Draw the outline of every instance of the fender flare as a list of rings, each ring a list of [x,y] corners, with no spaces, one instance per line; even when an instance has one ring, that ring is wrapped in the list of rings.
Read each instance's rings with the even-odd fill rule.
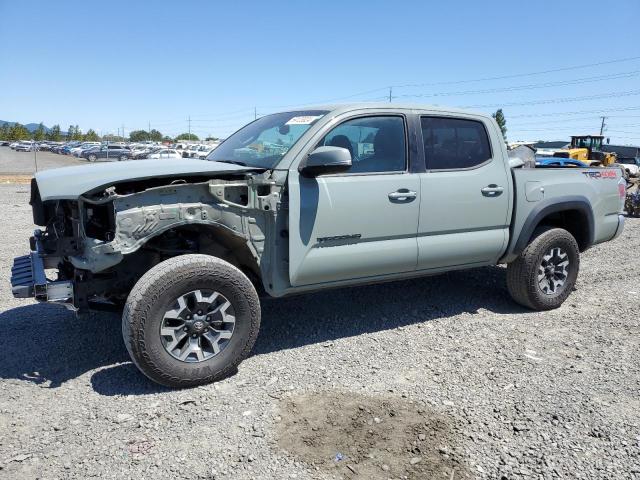
[[[526,247],[533,233],[542,220],[550,214],[573,210],[580,212],[584,217],[586,224],[586,241],[582,242],[581,246],[581,250],[585,250],[594,244],[595,230],[594,214],[589,200],[583,196],[563,196],[559,197],[554,197],[544,201],[539,202],[528,215],[518,236],[512,247],[510,254],[516,256],[520,254]]]

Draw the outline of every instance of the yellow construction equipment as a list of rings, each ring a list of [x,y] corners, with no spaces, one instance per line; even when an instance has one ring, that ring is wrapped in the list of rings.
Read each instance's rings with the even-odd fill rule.
[[[581,161],[591,166],[608,166],[616,162],[616,154],[602,151],[602,147],[604,135],[582,135],[580,136],[571,136],[571,145],[568,149],[564,149],[554,153],[554,157],[570,158]]]

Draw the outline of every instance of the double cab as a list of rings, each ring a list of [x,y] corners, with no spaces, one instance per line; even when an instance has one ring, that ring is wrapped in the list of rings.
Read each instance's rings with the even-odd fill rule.
[[[508,290],[515,302],[538,311],[559,307],[571,293],[578,274],[581,251],[615,238],[623,230],[624,181],[618,168],[544,167],[528,168],[520,158],[510,158],[500,129],[490,115],[417,105],[355,104],[288,111],[259,118],[237,131],[202,160],[135,161],[70,167],[38,172],[30,185],[35,230],[28,255],[15,259],[12,281],[13,295],[62,304],[73,310],[110,309],[121,311],[124,342],[136,366],[151,379],[164,385],[180,387],[202,384],[226,377],[250,352],[260,328],[260,296],[279,297],[330,288],[381,282],[505,263]],[[44,274],[49,268],[57,272],[52,279]]]

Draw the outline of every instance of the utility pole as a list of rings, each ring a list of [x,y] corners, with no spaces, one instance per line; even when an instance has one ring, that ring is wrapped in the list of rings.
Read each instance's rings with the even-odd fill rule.
[[[37,153],[37,149],[38,150],[37,144],[33,143],[34,157],[35,168],[35,172],[38,172]]]
[[[606,116],[601,116],[602,121],[600,131],[600,135],[602,135],[604,131],[605,123]]]
[[[148,136],[150,142],[151,139],[151,131],[150,120],[148,123]]]
[[[122,140],[124,143],[125,139],[125,132],[124,123],[122,126]]]
[[[188,120],[188,134],[189,142],[191,139],[191,120],[189,115]]]
[[[392,100],[392,91],[393,87],[391,85],[389,88],[389,101],[391,104]]]
[[[257,118],[257,107],[254,106],[254,120],[258,119]]]

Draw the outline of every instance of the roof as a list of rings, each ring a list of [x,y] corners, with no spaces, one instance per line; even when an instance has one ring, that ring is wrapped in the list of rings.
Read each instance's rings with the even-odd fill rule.
[[[413,103],[379,102],[361,102],[357,103],[332,104],[318,105],[313,105],[295,108],[284,108],[278,111],[285,112],[305,111],[314,110],[328,110],[335,114],[362,109],[385,109],[414,110],[424,110],[440,112],[472,114],[475,115],[488,116],[488,114],[481,112],[451,107],[425,104]]]
[[[629,146],[607,145],[603,145],[602,149],[606,152],[612,152],[617,153],[618,157],[631,158],[640,157],[640,147],[636,146]]]
[[[566,141],[544,141],[536,142],[533,146],[536,148],[544,148],[553,149],[562,148],[568,145],[571,142],[564,140]]]

